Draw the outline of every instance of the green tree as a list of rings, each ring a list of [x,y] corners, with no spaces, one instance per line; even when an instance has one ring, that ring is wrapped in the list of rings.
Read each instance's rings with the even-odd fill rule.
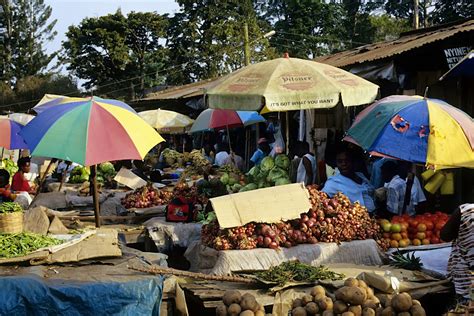
[[[56,34],[54,27],[57,20],[50,20],[52,11],[51,7],[44,4],[44,0],[3,0],[1,4],[2,12],[2,18],[1,23],[4,29],[2,40],[2,53],[3,61],[1,79],[9,82],[13,84],[18,80],[24,77],[38,74],[46,70],[51,61],[56,55],[55,53],[49,54],[44,50],[44,45],[52,40]]]
[[[274,51],[270,49],[268,39],[263,39],[262,35],[269,30],[269,25],[257,16],[251,0],[226,0],[215,2],[204,0],[193,1],[189,0],[177,0],[181,10],[170,20],[168,43],[170,62],[171,66],[176,64],[176,68],[170,71],[168,79],[170,83],[176,83],[180,84],[218,76],[239,68],[243,65],[244,58],[243,53],[243,25],[245,21],[248,25],[251,48],[251,61],[256,62],[274,56]]]
[[[339,39],[345,33],[338,23],[342,12],[342,7],[333,3],[329,3],[319,0],[270,0],[260,2],[257,8],[262,16],[270,23],[273,23],[272,28],[276,31],[276,35],[271,38],[270,42],[280,53],[287,52],[293,57],[306,58],[328,53],[341,48]]]
[[[434,24],[441,24],[455,21],[465,19],[470,19],[474,18],[474,2],[471,0],[459,0],[455,1],[445,0],[437,0],[435,4],[434,9],[432,15],[432,19]]]
[[[392,40],[398,38],[402,32],[410,31],[411,25],[407,19],[399,19],[392,17],[387,14],[381,15],[372,15],[369,17],[371,25],[375,28],[375,33],[373,37],[373,42]]]
[[[73,72],[78,77],[85,80],[84,88],[89,89],[96,89],[95,93],[104,94],[114,97],[119,97],[128,92],[134,97],[135,91],[142,93],[144,89],[155,85],[164,82],[164,74],[162,70],[167,66],[166,51],[164,42],[168,20],[167,16],[149,12],[145,13],[137,12],[131,12],[125,17],[119,9],[116,13],[96,18],[86,18],[77,26],[70,26],[66,34],[67,40],[63,43],[64,53],[61,59],[68,64],[67,69]]]

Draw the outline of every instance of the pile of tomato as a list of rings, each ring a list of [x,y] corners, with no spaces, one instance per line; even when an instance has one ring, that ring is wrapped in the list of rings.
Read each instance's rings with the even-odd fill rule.
[[[385,238],[392,248],[403,248],[411,245],[416,246],[422,245],[437,244],[443,242],[440,237],[441,230],[449,219],[447,214],[438,211],[434,213],[426,213],[410,217],[409,215],[398,216],[394,216],[391,221],[385,220],[380,220],[379,223],[383,232],[383,238]]]

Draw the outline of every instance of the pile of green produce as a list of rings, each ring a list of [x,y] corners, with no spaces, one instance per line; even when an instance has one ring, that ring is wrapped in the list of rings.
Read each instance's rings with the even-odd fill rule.
[[[345,277],[344,274],[337,273],[330,270],[326,267],[322,265],[318,267],[305,264],[298,261],[288,261],[264,271],[253,273],[260,279],[268,282],[277,283],[281,285],[292,282],[314,282],[320,280],[341,280]]]
[[[116,175],[115,169],[112,163],[108,162],[104,162],[97,166],[97,182],[101,184],[106,184],[111,183]],[[69,182],[78,184],[84,182],[89,181],[90,173],[90,168],[88,167],[76,166],[71,172]]]
[[[89,181],[90,171],[88,167],[76,166],[71,172],[69,180],[70,183],[82,183],[88,181]]]
[[[290,161],[288,157],[284,154],[280,154],[274,159],[271,157],[265,157],[259,166],[255,166],[249,170],[248,175],[248,184],[241,188],[239,192],[254,190],[260,188],[289,184],[290,183],[288,170],[290,165]]]
[[[61,240],[52,237],[35,234],[31,233],[23,232],[24,233],[6,234],[0,234],[0,258],[8,258],[22,256],[26,255],[41,248],[62,244]]]
[[[225,185],[228,192],[231,193],[236,193],[240,191],[244,186],[245,185],[244,178],[243,176],[239,176],[238,174],[234,173],[223,173],[223,174],[220,178],[220,182],[221,182]]]
[[[13,176],[19,169],[17,165],[13,160],[6,158],[2,160],[1,167],[9,172],[10,176],[11,176],[10,180],[10,182]]]
[[[13,202],[2,202],[4,203],[0,203],[0,214],[12,213],[19,212],[23,212],[23,210],[21,206],[17,203]]]

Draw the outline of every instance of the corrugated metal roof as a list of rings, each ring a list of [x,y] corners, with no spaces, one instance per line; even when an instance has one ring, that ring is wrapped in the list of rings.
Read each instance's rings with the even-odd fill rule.
[[[339,67],[343,67],[347,66],[385,58],[403,53],[416,48],[441,40],[448,38],[462,32],[470,32],[474,31],[474,18],[465,22],[440,28],[430,28],[423,30],[419,30],[405,33],[397,40],[381,42],[366,45],[350,50],[345,51],[330,55],[318,57],[313,60],[324,63]]]
[[[206,89],[208,89],[214,85],[219,78],[214,78],[212,79],[208,79],[193,83],[171,88],[167,89],[157,92],[149,94],[141,100],[168,100],[173,99],[188,98],[203,95]]]

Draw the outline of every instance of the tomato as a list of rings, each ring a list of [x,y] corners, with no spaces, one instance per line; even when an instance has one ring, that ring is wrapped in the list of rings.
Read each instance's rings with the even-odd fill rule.
[[[409,226],[415,228],[417,227],[419,223],[418,220],[414,219],[410,219],[409,222]]]
[[[435,230],[438,231],[439,231],[444,227],[445,223],[446,222],[437,222],[435,226]]]
[[[423,223],[421,223],[417,225],[417,230],[420,232],[425,232],[427,229],[426,225]]]
[[[425,233],[427,239],[428,237],[428,239],[432,237],[433,233],[432,231],[426,231]]]
[[[408,228],[408,224],[403,222],[399,225],[401,225],[401,232],[407,232]]]
[[[400,216],[393,216],[391,220],[392,223],[400,223],[402,219]]]
[[[437,237],[433,237],[430,239],[430,243],[432,244],[436,244],[440,243],[440,239]]]
[[[425,221],[426,229],[428,231],[433,230],[434,226],[433,222],[429,221]]]

